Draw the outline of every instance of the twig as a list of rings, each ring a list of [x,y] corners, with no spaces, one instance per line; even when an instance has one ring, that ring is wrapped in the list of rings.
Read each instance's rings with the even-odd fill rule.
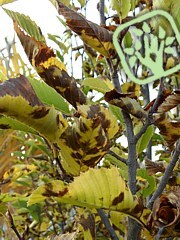
[[[100,19],[100,23],[101,25],[105,25],[105,20],[104,9],[105,7],[104,0],[100,0],[99,3],[99,7]]]
[[[110,150],[109,149],[108,154],[109,154],[114,157],[118,159],[120,161],[127,165],[127,159],[121,157],[114,152]]]
[[[11,214],[9,210],[7,212],[7,216],[9,221],[11,225],[12,230],[14,231],[19,240],[25,240],[23,236],[22,238],[21,236],[17,229],[15,225]]]
[[[101,219],[109,233],[112,240],[117,240],[119,239],[110,223],[109,219],[106,215],[102,209],[98,209],[97,211],[99,215],[101,218]]]
[[[152,124],[153,120],[152,114],[150,113],[149,112],[147,119],[145,123],[140,130],[134,137],[134,140],[136,144],[137,142],[142,135],[144,134],[148,127]]]
[[[180,154],[180,138],[177,142],[177,144],[171,160],[165,171],[160,183],[157,189],[154,193],[150,200],[149,199],[148,208],[152,209],[153,205],[154,202],[157,198],[163,191],[166,186],[174,168],[179,158]]]

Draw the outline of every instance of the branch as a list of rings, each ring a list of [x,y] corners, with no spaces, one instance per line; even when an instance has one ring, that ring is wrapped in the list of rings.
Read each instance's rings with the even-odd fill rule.
[[[105,25],[105,21],[104,10],[105,7],[104,0],[100,0],[99,2],[99,6],[100,20],[100,25]]]
[[[152,124],[153,118],[151,113],[149,113],[145,124],[144,124],[140,130],[134,137],[135,144],[136,142],[137,144],[137,142],[141,136],[145,133],[148,127]]]
[[[108,154],[109,154],[114,157],[118,159],[120,161],[127,165],[127,159],[121,157],[114,152],[110,150],[109,149]]]
[[[159,196],[163,191],[166,186],[174,168],[176,164],[179,159],[180,153],[180,138],[177,142],[177,144],[171,160],[165,171],[160,183],[157,189],[154,193],[150,200],[149,199],[148,208],[152,209],[154,202]]]
[[[102,209],[98,209],[97,211],[99,215],[101,218],[101,219],[109,233],[112,240],[117,240],[119,239],[110,223],[109,219],[106,215]]]
[[[21,236],[17,229],[15,225],[11,214],[9,210],[8,210],[6,215],[10,223],[12,229],[15,233],[19,240],[25,240],[23,236],[22,238]]]

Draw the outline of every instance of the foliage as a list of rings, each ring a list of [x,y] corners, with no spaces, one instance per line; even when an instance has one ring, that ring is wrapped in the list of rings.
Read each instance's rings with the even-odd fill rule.
[[[0,185],[1,189],[0,200],[0,239],[7,239],[83,239],[156,239],[168,237],[179,237],[179,229],[180,211],[178,202],[180,193],[179,182],[179,168],[178,161],[180,153],[180,141],[179,106],[180,101],[179,76],[177,72],[164,79],[159,79],[152,85],[141,86],[124,77],[121,63],[114,47],[112,38],[114,29],[120,24],[136,17],[140,6],[141,12],[159,8],[170,11],[169,3],[165,1],[154,1],[152,7],[150,1],[109,1],[109,7],[106,13],[102,8],[102,0],[98,6],[100,15],[105,14],[106,24],[99,25],[86,19],[81,13],[86,9],[87,1],[68,1],[50,0],[60,15],[59,21],[67,28],[62,36],[48,34],[48,38],[57,44],[58,49],[53,49],[47,45],[47,40],[36,23],[26,15],[3,8],[5,12],[13,19],[14,28],[32,67],[27,66],[16,49],[15,41],[8,43],[8,59],[4,57],[2,49],[0,61]],[[119,42],[124,44],[126,52],[132,64],[141,70],[141,77],[149,74],[147,65],[139,62],[142,44],[148,45],[152,54],[154,50],[147,37],[147,32],[151,36],[151,32],[161,28],[152,21],[148,24],[144,23],[143,31],[139,29],[138,33],[143,36],[137,47],[132,45],[132,36],[129,30],[119,36]],[[66,61],[69,52],[74,56],[71,65],[81,58],[82,62],[82,75],[81,79],[76,79],[68,73]],[[166,53],[170,54],[170,49],[174,41],[174,37],[170,36],[164,41],[165,33],[159,29],[160,39],[156,39],[157,43],[166,46]],[[173,55],[161,63],[164,68],[172,67],[177,60],[177,55]],[[76,39],[78,35],[82,39],[83,45],[76,40],[73,44],[69,44],[69,38]],[[156,96],[154,100],[150,101],[148,94],[151,87]],[[12,2],[12,1],[0,1],[1,5]],[[179,10],[175,9],[174,16],[176,17]],[[135,223],[140,224],[138,230]],[[113,10],[116,14],[111,16]]]

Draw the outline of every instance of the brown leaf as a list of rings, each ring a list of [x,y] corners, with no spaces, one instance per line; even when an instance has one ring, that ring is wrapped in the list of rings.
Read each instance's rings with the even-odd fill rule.
[[[79,88],[77,86],[76,82],[74,78],[69,76],[63,63],[58,60],[53,50],[43,43],[38,41],[32,37],[25,34],[19,27],[15,22],[14,27],[16,32],[26,53],[28,58],[31,63],[36,69],[38,73],[41,77],[48,85],[52,87],[66,99],[70,103],[76,108],[78,103],[81,104],[86,104],[86,98]]]
[[[118,93],[115,89],[109,92],[106,92],[105,96],[105,100],[109,103],[116,106],[120,107],[120,108],[138,118],[138,119],[142,119],[147,117],[147,112],[144,111],[139,104],[136,99],[137,98],[135,94],[136,93]]]
[[[162,163],[157,163],[152,161],[148,159],[145,159],[145,164],[147,171],[149,175],[153,175],[157,173],[158,172],[159,172],[163,173],[165,170],[165,169]]]
[[[159,128],[160,132],[160,133],[163,137],[168,147],[172,150],[174,148],[174,144],[180,137],[180,122],[176,121],[172,121],[168,118],[167,114],[163,113],[165,114],[159,114],[155,115],[155,120],[154,124]]]
[[[180,205],[179,201],[180,197],[180,188],[176,187],[175,189],[163,194],[159,197],[155,201],[153,206],[152,213],[148,221],[148,223],[149,227],[152,232],[154,236],[158,231],[160,229],[163,227],[164,229],[160,237],[180,237],[179,225],[180,223]]]
[[[180,104],[180,90],[177,90],[173,92],[165,98],[162,104],[158,107],[157,112],[166,112],[174,108]]]
[[[174,108],[180,104],[180,90],[177,90],[173,91],[169,89],[164,89],[162,92],[158,102],[158,106],[156,107],[155,112],[161,113],[166,112]],[[156,99],[154,99],[143,109],[145,110],[149,110],[153,105]]]
[[[106,57],[111,57],[111,58],[116,56],[116,52],[114,48],[114,46],[112,42],[112,32],[108,31],[108,30],[90,21],[89,21],[84,17],[66,6],[58,0],[57,0],[58,6],[59,7],[58,12],[65,17],[68,27],[77,34],[79,35],[83,42],[84,42],[91,47]]]

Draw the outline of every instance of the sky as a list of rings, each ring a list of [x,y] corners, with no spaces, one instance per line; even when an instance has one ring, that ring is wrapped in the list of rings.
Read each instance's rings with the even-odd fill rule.
[[[2,6],[5,8],[28,15],[31,19],[35,21],[40,28],[41,28],[43,35],[47,36],[48,33],[58,35],[62,35],[64,30],[62,25],[58,19],[57,20],[58,13],[54,6],[52,4],[49,0],[18,0],[14,2]],[[0,50],[2,50],[6,45],[4,40],[6,36],[10,42],[13,38],[14,34],[13,24],[11,18],[5,13],[1,7],[0,8],[0,22],[1,20],[0,29]],[[99,15],[97,10],[97,6],[98,0],[89,0],[89,3],[87,5],[87,12],[86,18],[94,22],[99,22]],[[22,53],[23,51],[20,45],[17,44],[17,48],[21,53],[21,55],[25,57],[24,53]],[[47,39],[48,46],[52,47],[56,47],[55,46],[52,41],[48,41]],[[76,72],[74,77],[78,77],[78,72],[76,75]],[[92,17],[92,13],[91,9],[93,9],[93,20]],[[78,3],[77,4],[77,6],[81,6]],[[28,60],[24,58],[25,62]]]

